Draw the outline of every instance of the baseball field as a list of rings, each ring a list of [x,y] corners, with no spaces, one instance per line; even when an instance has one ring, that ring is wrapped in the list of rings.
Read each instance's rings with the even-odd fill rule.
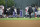
[[[0,27],[40,27],[40,18],[30,18],[32,19],[28,18],[0,18]]]

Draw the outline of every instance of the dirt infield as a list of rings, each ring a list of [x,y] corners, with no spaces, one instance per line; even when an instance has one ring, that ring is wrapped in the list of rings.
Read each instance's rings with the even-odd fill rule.
[[[40,20],[0,20],[0,27],[40,27]]]

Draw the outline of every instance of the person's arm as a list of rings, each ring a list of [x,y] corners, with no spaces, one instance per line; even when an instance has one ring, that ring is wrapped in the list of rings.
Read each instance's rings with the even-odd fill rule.
[[[29,13],[29,8],[28,11]]]
[[[33,10],[32,8],[32,12],[33,14]]]

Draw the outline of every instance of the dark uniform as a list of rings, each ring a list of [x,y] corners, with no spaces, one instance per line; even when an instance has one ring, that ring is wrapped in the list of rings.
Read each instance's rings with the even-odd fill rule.
[[[20,13],[20,9],[17,9],[17,15],[21,14]]]
[[[30,18],[31,18],[31,14],[33,11],[32,7],[29,7],[28,11],[29,13]]]
[[[17,17],[19,17],[20,13],[20,9],[18,7],[17,12]]]
[[[14,8],[13,7],[11,8],[9,13],[11,14],[9,15],[13,15]]]

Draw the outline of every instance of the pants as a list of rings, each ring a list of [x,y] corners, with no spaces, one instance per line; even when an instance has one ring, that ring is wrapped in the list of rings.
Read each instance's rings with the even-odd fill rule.
[[[29,13],[29,17],[31,18],[31,13]]]

